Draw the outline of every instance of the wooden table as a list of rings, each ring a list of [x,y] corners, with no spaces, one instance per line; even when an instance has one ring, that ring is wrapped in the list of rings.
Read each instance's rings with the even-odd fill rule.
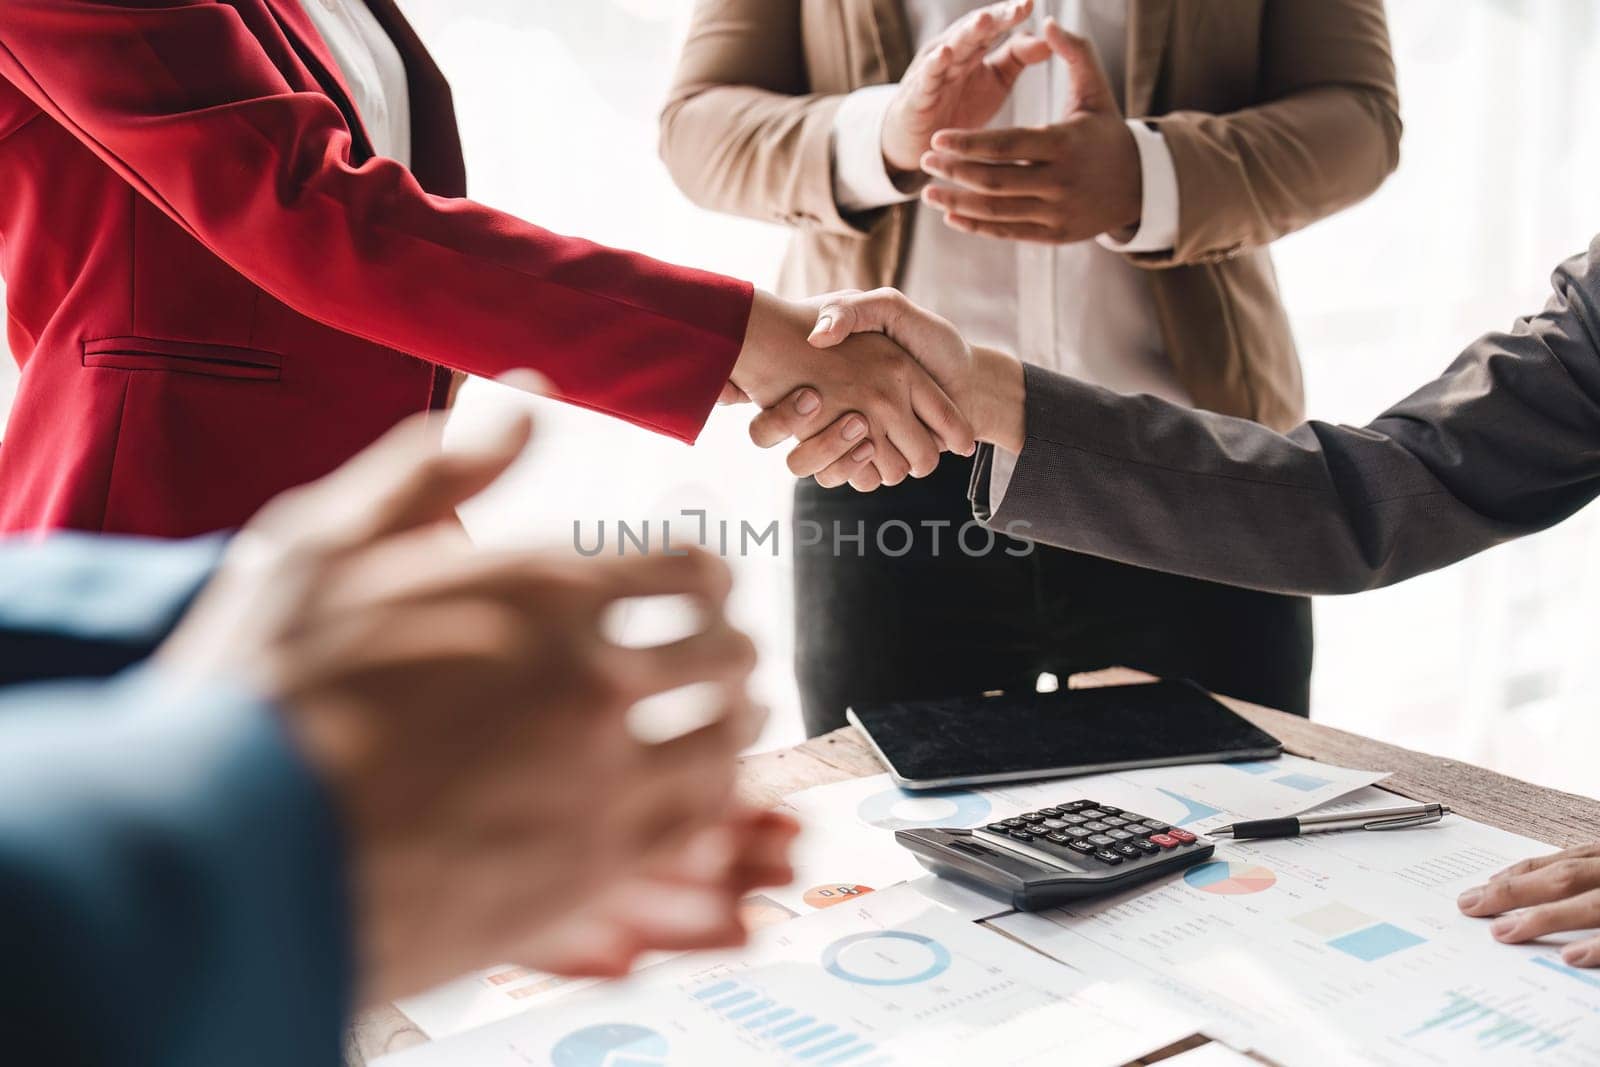
[[[1393,772],[1381,787],[1412,799],[1443,802],[1464,817],[1563,847],[1594,840],[1600,821],[1600,801],[1541,787],[1468,764],[1423,754],[1314,723],[1301,718],[1229,698],[1221,698],[1233,709],[1282,741],[1291,754],[1344,766]],[[885,769],[854,728],[846,728],[785,750],[751,756],[743,761],[742,793],[752,802],[768,806],[781,804],[788,795],[810,787],[882,773]],[[359,1067],[375,1057],[428,1041],[395,1007],[387,1006],[363,1015],[352,1029],[348,1050],[349,1064]],[[1073,678],[1070,687],[1081,688],[1151,680],[1135,672],[1117,669]],[[1139,1062],[1151,1064],[1205,1041],[1199,1038]]]

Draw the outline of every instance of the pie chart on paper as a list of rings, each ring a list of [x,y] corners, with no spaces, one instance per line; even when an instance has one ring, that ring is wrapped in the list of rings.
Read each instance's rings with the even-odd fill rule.
[[[646,1027],[629,1024],[602,1024],[581,1029],[562,1039],[551,1051],[552,1067],[665,1067],[669,1046],[662,1035]]]
[[[1197,890],[1215,895],[1245,895],[1257,893],[1272,888],[1276,883],[1276,875],[1271,869],[1258,865],[1233,862],[1217,861],[1199,865],[1186,872],[1184,876],[1186,883]]]

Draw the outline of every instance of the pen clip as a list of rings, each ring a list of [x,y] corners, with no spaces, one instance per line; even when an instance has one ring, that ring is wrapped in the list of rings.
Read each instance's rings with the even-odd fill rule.
[[[1362,826],[1362,830],[1373,831],[1383,831],[1410,828],[1440,822],[1443,816],[1443,812],[1429,812],[1418,815],[1403,817],[1398,819],[1384,820],[1369,822]]]

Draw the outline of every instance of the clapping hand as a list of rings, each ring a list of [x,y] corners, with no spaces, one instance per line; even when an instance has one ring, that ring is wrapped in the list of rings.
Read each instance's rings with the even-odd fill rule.
[[[844,450],[819,483],[831,486],[849,482],[862,490],[898,484],[908,476],[923,477],[935,470],[941,450],[970,456],[976,446],[972,430],[959,405],[906,354],[892,331],[879,326],[822,335],[805,344],[819,309],[818,301],[794,303],[758,292],[743,355],[718,399],[723,404],[754,402],[768,409],[786,400],[807,425],[829,429],[829,438],[791,456],[791,471],[802,477],[821,471],[812,464],[836,445]],[[954,24],[917,56],[901,81],[885,118],[881,144],[887,169],[901,176],[922,175],[922,165],[940,129],[985,125],[995,116],[1027,66],[1048,60],[1053,52],[1045,40],[1026,34],[1007,37],[1033,13],[1033,0],[1007,0],[979,9]]]
[[[1107,232],[1125,240],[1138,230],[1143,208],[1143,180],[1138,147],[1121,114],[1109,82],[1089,42],[1050,20],[1046,26],[1045,47],[1067,65],[1073,98],[1069,113],[1062,122],[1047,127],[998,129],[944,128],[933,136],[931,149],[919,159],[920,168],[944,182],[924,189],[924,204],[944,213],[946,224],[959,231],[1004,239],[1055,244],[1083,241]]]
[[[1554,854],[1522,861],[1492,877],[1487,884],[1462,893],[1457,904],[1466,915],[1494,919],[1489,931],[1501,943],[1522,943],[1557,933],[1580,931],[1590,932],[1563,947],[1562,958],[1570,967],[1600,967],[1600,907],[1600,843],[1573,848]]]
[[[1033,0],[1009,0],[986,6],[958,21],[918,54],[899,83],[899,89],[885,117],[882,138],[883,157],[890,174],[903,177],[917,173],[936,133],[942,129],[984,127],[998,112],[1025,68],[1048,59],[1051,48],[1039,38],[1024,34],[1006,40],[1007,35],[1032,14]]]

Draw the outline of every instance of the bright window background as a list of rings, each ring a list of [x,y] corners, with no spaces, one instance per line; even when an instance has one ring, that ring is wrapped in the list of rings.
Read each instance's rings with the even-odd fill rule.
[[[1306,362],[1312,414],[1329,421],[1364,422],[1442,368],[1471,339],[1543,304],[1550,268],[1600,231],[1592,174],[1600,173],[1600,139],[1580,123],[1584,72],[1596,69],[1596,9],[1584,0],[1401,0],[1390,6],[1407,128],[1401,170],[1373,200],[1279,245],[1280,276]],[[771,284],[786,235],[778,228],[698,211],[674,189],[656,155],[656,117],[693,0],[402,0],[454,83],[475,197],[556,230]],[[1580,759],[1600,742],[1594,605],[1600,602],[1600,527],[1591,511],[1555,530],[1393,589],[1319,603],[1315,712],[1320,721],[1583,792],[1593,792],[1594,773]],[[744,439],[745,413],[719,412],[694,450],[580,411],[537,400],[542,445],[502,488],[473,508],[468,521],[480,538],[498,543],[571,542],[575,518],[591,544],[599,521],[659,524],[686,508],[703,508],[736,537],[741,520],[759,529],[788,516],[790,487],[780,456],[755,452]],[[740,578],[734,611],[763,647],[760,693],[776,712],[763,744],[786,744],[802,737],[792,677],[792,600],[786,548],[781,559],[764,549],[735,562]],[[528,400],[500,386],[474,382],[464,394],[452,428],[470,434]],[[674,540],[689,537],[693,520],[677,519]]]

